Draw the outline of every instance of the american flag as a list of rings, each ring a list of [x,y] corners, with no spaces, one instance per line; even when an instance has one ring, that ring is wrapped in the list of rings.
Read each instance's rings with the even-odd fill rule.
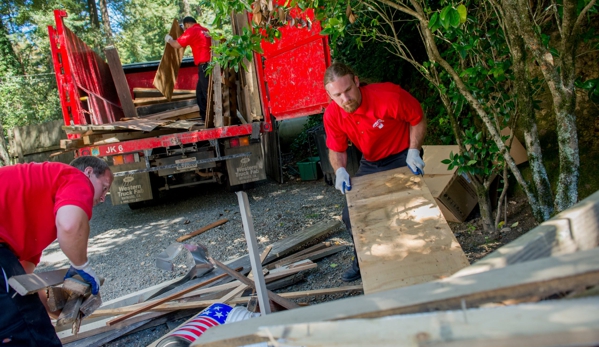
[[[172,333],[171,335],[180,337],[188,340],[192,342],[199,338],[208,328],[219,325],[224,324],[228,315],[232,309],[232,307],[225,304],[215,303],[204,310],[193,319],[183,326]]]

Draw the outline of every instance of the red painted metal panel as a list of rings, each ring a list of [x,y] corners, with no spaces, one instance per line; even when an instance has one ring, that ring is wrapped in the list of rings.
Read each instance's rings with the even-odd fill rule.
[[[108,156],[127,153],[138,152],[148,149],[184,145],[214,139],[248,135],[252,133],[252,124],[240,125],[178,133],[155,137],[137,140],[130,140],[114,144],[97,146],[82,148],[78,150],[78,155]],[[265,125],[263,131],[268,131]]]
[[[127,81],[132,94],[133,96],[133,88],[155,88],[153,82],[156,72],[157,71],[146,71],[142,72],[135,72],[127,73],[126,76]],[[196,88],[198,77],[198,66],[193,66],[191,67],[184,67],[179,70],[178,76],[175,85],[175,89],[182,89],[195,90]]]
[[[281,39],[272,43],[262,42],[263,55],[255,55],[256,60],[263,62],[263,66],[258,65],[258,76],[262,99],[265,108],[266,120],[272,115],[278,120],[294,118],[315,114],[323,112],[329,101],[322,83],[325,70],[331,64],[330,52],[327,37],[320,35],[321,26],[319,21],[314,20],[313,10],[309,10],[303,13],[297,8],[290,12],[296,17],[309,18],[312,22],[312,28],[301,28],[288,26],[281,28]],[[277,3],[282,4],[286,2],[285,0],[278,0]],[[249,16],[251,21],[251,12]]]

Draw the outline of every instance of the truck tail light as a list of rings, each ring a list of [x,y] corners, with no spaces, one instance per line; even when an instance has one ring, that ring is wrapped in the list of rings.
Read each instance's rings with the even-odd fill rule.
[[[114,155],[116,156],[112,156],[113,164],[114,165],[121,165],[125,163],[123,155]]]
[[[230,147],[239,147],[240,145],[240,139],[238,138],[233,138],[229,140],[229,143]]]
[[[250,138],[248,137],[243,137],[239,139],[240,141],[240,146],[248,146],[250,143]]]

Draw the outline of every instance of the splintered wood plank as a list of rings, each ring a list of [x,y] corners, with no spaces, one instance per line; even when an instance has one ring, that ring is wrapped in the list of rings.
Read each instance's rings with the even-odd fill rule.
[[[133,117],[137,117],[137,112],[131,96],[128,84],[117,49],[113,46],[108,46],[105,50],[106,57],[109,67],[123,111],[124,116],[129,118]]]
[[[155,88],[147,88],[135,87],[137,88],[133,88],[133,93],[136,99],[137,98],[156,97],[160,97],[164,95],[157,89]],[[194,94],[195,96],[196,90],[194,89],[174,89],[173,91],[173,95],[184,94]]]
[[[223,107],[223,94],[222,77],[220,65],[216,64],[212,72],[213,78],[213,90],[212,99],[214,107],[213,110],[214,113],[213,116],[214,127],[222,127]]]
[[[19,275],[9,278],[8,283],[15,291],[21,295],[26,295],[35,293],[39,290],[62,283],[68,268],[39,273]]]
[[[169,101],[176,101],[188,99],[194,99],[196,98],[195,94],[180,94],[182,95],[177,95],[169,97],[157,97],[141,98],[137,98],[132,102],[137,106],[141,106],[155,104],[163,103]]]
[[[599,283],[599,248],[561,256],[550,257],[513,265],[507,267],[458,278],[451,278],[390,290],[383,292],[337,300],[295,310],[280,312],[262,317],[258,317],[231,325],[223,325],[209,329],[191,345],[206,347],[230,347],[267,341],[268,339],[257,335],[261,327],[323,321],[336,321],[346,319],[375,318],[393,315],[456,309],[460,309],[464,303],[469,307],[474,307],[487,302],[494,302],[509,298],[514,299],[529,297],[533,295],[544,297]]]
[[[353,178],[351,191],[346,194],[352,228],[365,293],[368,294],[431,281],[447,277],[470,264],[430,192],[419,176],[412,174],[408,167],[397,169]]]
[[[177,79],[178,72],[182,61],[185,48],[180,48],[176,49],[167,43],[157,71],[153,83],[156,88],[170,101],[172,97],[175,83]],[[175,40],[182,35],[183,31],[180,27],[178,21],[174,18],[169,34]]]

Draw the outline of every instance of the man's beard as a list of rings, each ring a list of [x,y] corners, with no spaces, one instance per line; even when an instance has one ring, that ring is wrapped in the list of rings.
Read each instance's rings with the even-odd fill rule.
[[[353,113],[359,106],[357,100],[351,100],[342,105],[343,110],[348,113]]]

